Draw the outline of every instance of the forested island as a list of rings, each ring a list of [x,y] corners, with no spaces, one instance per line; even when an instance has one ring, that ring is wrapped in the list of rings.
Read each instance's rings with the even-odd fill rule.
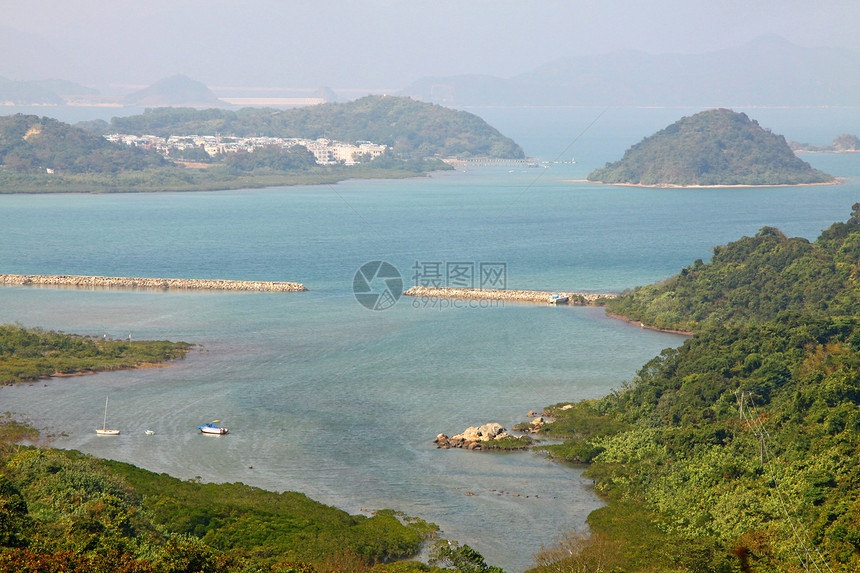
[[[713,109],[683,118],[628,149],[620,160],[595,170],[588,175],[587,180],[610,184],[624,184],[648,186],[737,186],[817,184],[834,182],[834,177],[813,168],[807,163],[796,157],[784,138],[765,129],[745,114],[725,109]]]
[[[70,125],[50,118],[22,114],[0,117],[0,193],[171,191],[213,190],[303,184],[322,184],[357,178],[404,178],[452,168],[440,158],[484,156],[498,158],[522,158],[522,148],[473,114],[397,97],[368,96],[354,102],[322,105],[290,110],[248,108],[236,111],[218,109],[160,108],[132,117]],[[320,160],[308,148],[309,144],[286,143],[280,140],[315,140],[321,138],[340,141],[363,150],[362,145],[372,142],[372,153],[350,156],[350,161]],[[186,141],[173,154],[154,145],[109,141],[103,136],[110,133],[183,137]],[[214,150],[193,142],[204,136],[213,138],[242,137],[256,136],[252,145],[225,150],[225,146],[216,146]]]
[[[860,139],[856,135],[848,134],[842,134],[834,138],[830,145],[824,146],[811,145],[807,143],[803,143],[792,141],[788,141],[790,148],[796,152],[823,153],[835,153],[856,152],[860,151]]]
[[[573,535],[542,553],[534,573],[556,571],[856,571],[860,565],[860,468],[855,454],[860,446],[860,293],[855,270],[860,259],[860,204],[855,204],[849,221],[832,224],[815,242],[787,236],[771,227],[715,250],[712,262],[696,261],[664,284],[640,287],[607,303],[609,309],[653,326],[688,329],[695,334],[679,348],[667,349],[643,366],[631,383],[604,398],[579,402],[572,408],[548,407],[554,422],[543,426],[538,434],[566,441],[541,448],[555,459],[588,464],[587,474],[610,503],[588,516],[591,536]]]

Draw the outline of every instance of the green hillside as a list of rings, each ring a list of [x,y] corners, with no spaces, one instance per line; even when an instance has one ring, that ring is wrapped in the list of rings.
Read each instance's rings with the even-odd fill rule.
[[[382,96],[368,96],[348,103],[329,103],[287,110],[248,108],[235,111],[221,109],[163,108],[152,109],[141,115],[112,119],[110,126],[100,126],[101,131],[137,134],[147,133],[162,136],[195,134],[199,135],[252,136],[290,137],[312,139],[325,138],[345,142],[370,141],[392,147],[395,156],[429,157],[434,156],[484,156],[500,158],[523,158],[521,147],[473,114],[402,97]]]
[[[542,434],[564,442],[543,447],[554,459],[589,464],[586,474],[610,502],[588,517],[591,535],[571,535],[539,554],[535,573],[562,571],[778,572],[809,571],[851,572],[860,569],[860,429],[860,291],[855,283],[860,241],[860,203],[847,223],[834,223],[815,243],[787,238],[771,227],[716,250],[713,263],[697,262],[665,285],[638,288],[618,302],[616,310],[665,326],[692,328],[696,333],[679,348],[667,349],[643,366],[632,381],[603,399],[579,402],[572,408],[550,407],[547,412],[557,420],[543,428]]]
[[[102,173],[116,173],[126,171],[138,171],[167,165],[167,161],[155,152],[112,143],[99,136],[91,134],[81,129],[50,118],[31,115],[16,114],[12,116],[0,116],[0,169],[17,173],[45,173],[48,169],[61,173],[80,174],[93,172]]]
[[[797,555],[816,561],[810,571],[852,572],[860,569],[860,468],[856,456],[860,443],[860,325],[857,317],[815,319],[796,314],[748,327],[708,327],[677,349],[667,349],[640,370],[630,386],[603,399],[581,403],[571,410],[553,410],[558,419],[546,434],[566,442],[545,448],[558,460],[591,461],[586,474],[610,503],[588,517],[593,536],[546,550],[535,573],[558,571],[603,571],[732,572],[740,571],[779,572],[805,571]]]
[[[698,260],[664,283],[639,287],[607,303],[607,310],[654,327],[685,330],[698,330],[707,325],[741,325],[775,319],[783,311],[794,311],[815,316],[860,315],[860,281],[857,270],[860,259],[860,203],[857,203],[848,222],[834,224],[822,233],[814,243],[802,238],[789,238],[775,228],[765,226],[755,237],[746,237],[722,247],[715,247],[711,262],[705,264]]]
[[[201,150],[206,157],[206,169],[190,169],[167,160],[154,150],[110,142],[100,135],[47,117],[17,114],[12,116],[0,116],[0,193],[107,192],[140,192],[236,189],[286,185],[327,184],[349,179],[404,178],[452,168],[436,158],[418,159],[388,155],[356,165],[317,165],[307,148],[298,146],[288,149],[271,148],[259,150],[253,155],[246,152],[220,156],[213,160]]]
[[[46,449],[18,448],[0,442],[0,572],[81,573],[229,573],[311,573],[318,571],[367,571],[372,564],[415,555],[426,537],[435,529],[422,521],[404,523],[391,511],[372,516],[354,515],[313,501],[301,494],[269,492],[240,484],[205,484],[197,480],[183,481],[116,462],[110,462],[77,453]]]
[[[744,114],[725,109],[713,109],[683,118],[628,149],[622,158],[590,173],[587,180],[613,184],[668,185],[691,186],[737,185],[774,185],[824,183],[834,181],[832,176],[815,169],[794,155],[783,137],[763,128]]]

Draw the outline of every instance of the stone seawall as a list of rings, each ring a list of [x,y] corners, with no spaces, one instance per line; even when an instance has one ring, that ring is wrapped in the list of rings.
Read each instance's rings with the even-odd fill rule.
[[[264,292],[299,292],[308,290],[303,284],[291,282],[249,281],[206,279],[142,278],[63,275],[24,275],[0,274],[0,286],[44,286],[49,287],[147,289],[172,290],[210,290]]]
[[[603,301],[617,297],[613,294],[604,294],[565,292],[557,291],[553,292],[516,290],[484,289],[412,286],[402,294],[409,296],[418,297],[447,298],[485,300],[494,300],[515,302],[546,303],[551,303],[553,293],[562,296],[567,296],[571,305],[588,305],[597,306],[602,305]]]

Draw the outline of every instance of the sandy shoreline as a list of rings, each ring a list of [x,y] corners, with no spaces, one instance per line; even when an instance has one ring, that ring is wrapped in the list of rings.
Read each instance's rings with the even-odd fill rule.
[[[688,331],[660,328],[648,325],[640,321],[634,320],[622,315],[609,312],[610,311],[605,311],[606,316],[610,318],[621,320],[630,324],[639,326],[642,328],[655,331],[689,336],[693,336],[695,333],[691,331]]]
[[[599,181],[593,181],[585,179],[576,179],[562,180],[562,182],[581,183],[591,183],[609,186],[633,187],[663,189],[695,189],[728,188],[758,188],[781,187],[801,187],[816,186],[839,185],[845,182],[841,177],[829,182],[815,183],[785,184],[773,184],[751,185],[747,184],[731,185],[692,185],[658,184],[652,185],[628,183],[606,183]]]

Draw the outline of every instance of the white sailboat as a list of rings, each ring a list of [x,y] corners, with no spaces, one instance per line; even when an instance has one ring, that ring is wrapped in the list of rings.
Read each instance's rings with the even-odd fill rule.
[[[121,430],[111,429],[107,429],[106,426],[107,410],[109,397],[106,397],[105,410],[104,414],[103,427],[102,429],[97,429],[96,432],[99,435],[119,435]]]

